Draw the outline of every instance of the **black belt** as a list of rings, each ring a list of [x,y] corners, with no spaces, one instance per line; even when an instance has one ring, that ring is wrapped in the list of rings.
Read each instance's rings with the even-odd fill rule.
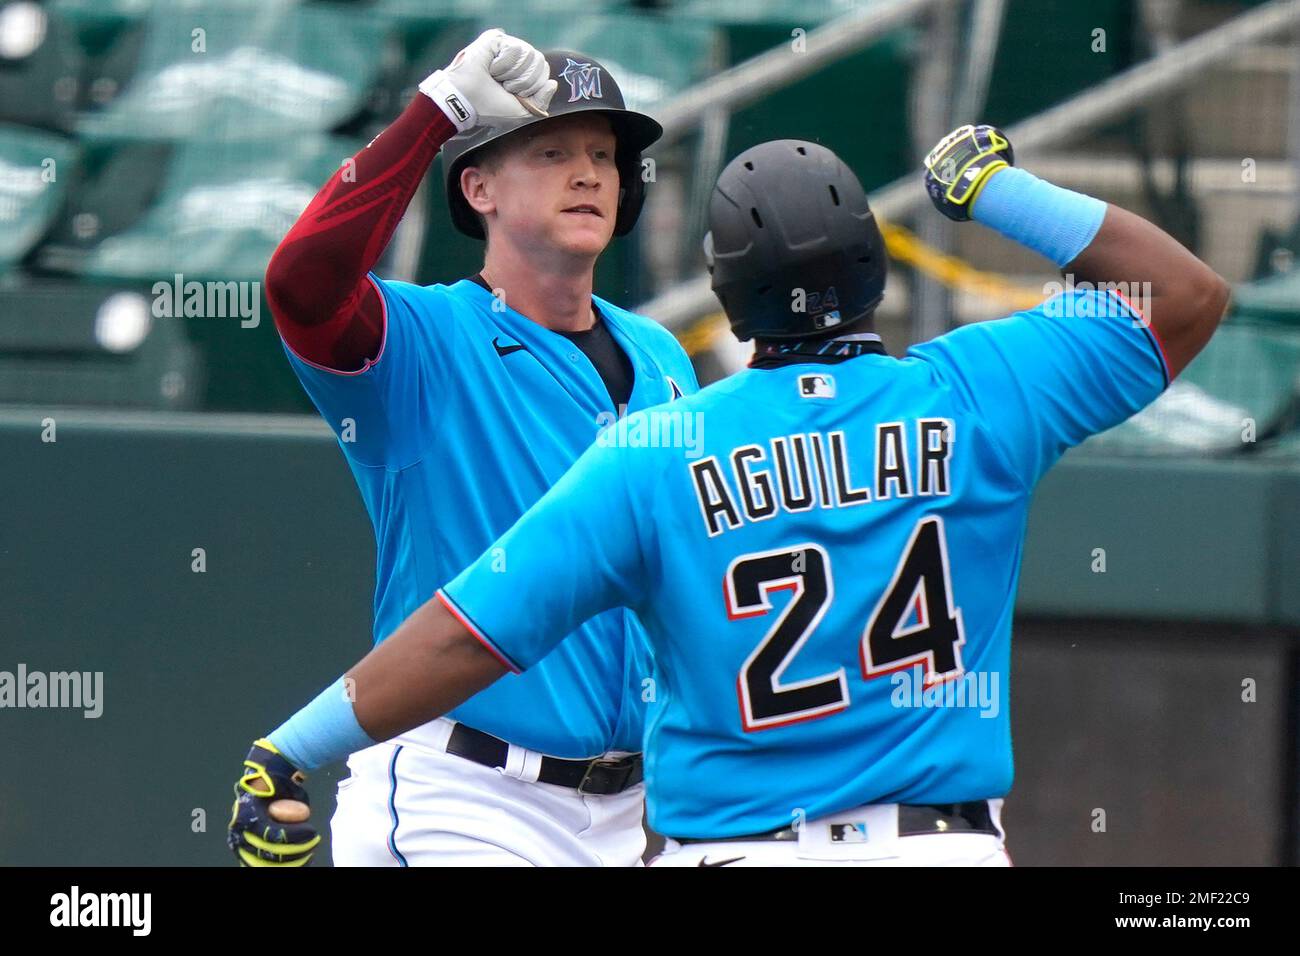
[[[569,759],[542,756],[538,778],[539,782],[572,788],[583,794],[608,795],[620,793],[641,782],[643,778],[643,766],[641,753],[618,759],[603,758]],[[507,765],[510,744],[506,741],[458,722],[453,729],[446,748],[447,752],[488,767],[504,769]]]
[[[898,805],[898,836],[907,836],[954,832],[991,834],[1001,838],[1002,834],[993,823],[987,800],[945,805]],[[793,826],[763,833],[725,838],[673,838],[681,844],[766,841],[797,841],[799,831]]]

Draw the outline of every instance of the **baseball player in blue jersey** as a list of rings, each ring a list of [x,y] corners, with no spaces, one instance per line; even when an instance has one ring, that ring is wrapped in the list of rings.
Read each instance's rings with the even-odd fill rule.
[[[626,108],[616,82],[596,60],[570,51],[543,52],[492,29],[422,83],[412,105],[324,188],[277,252],[268,271],[268,291],[295,373],[338,437],[375,529],[377,554],[373,641],[381,643],[443,583],[478,556],[554,483],[596,438],[603,422],[696,390],[689,358],[665,328],[592,293],[594,263],[613,236],[630,231],[643,203],[641,152],[663,132],[654,119]],[[643,629],[620,607],[575,623],[571,640],[542,666],[512,677],[381,744],[353,721],[340,723],[325,710],[254,745],[239,793],[255,791],[269,759],[319,766],[320,741],[342,733],[351,775],[340,784],[332,829],[334,862],[346,865],[639,865],[644,849],[641,743],[648,708],[641,688],[650,671]],[[369,271],[429,164],[442,151],[448,200],[456,227],[488,242],[482,273],[444,286],[382,280]],[[237,804],[229,841],[243,864],[306,863],[316,838],[308,822],[291,820],[304,852],[287,861],[262,852],[282,820],[240,820]],[[340,683],[323,695],[340,697],[354,690]]]
[[[621,605],[636,610],[651,637],[658,706],[645,740],[650,825],[670,838],[656,865],[1009,865],[999,811],[1013,780],[1008,695],[1011,620],[1029,499],[1035,484],[1065,450],[1126,419],[1156,398],[1210,338],[1226,307],[1228,288],[1217,275],[1150,222],[1014,168],[1011,146],[997,129],[967,126],[947,136],[926,159],[926,185],[938,210],[959,221],[973,218],[1049,258],[1076,278],[1071,290],[1004,319],[967,326],[890,358],[870,324],[885,285],[885,249],[859,182],[833,154],[812,142],[778,141],[747,150],[724,170],[711,200],[708,250],[714,287],[739,338],[757,340],[751,368],[669,406],[643,411],[612,427],[508,533],[347,674],[357,685],[356,702],[331,701],[379,740],[445,711],[507,671],[527,673],[554,653],[577,622]],[[697,419],[705,428],[699,444],[666,441]],[[276,794],[293,795],[295,766],[282,765]]]

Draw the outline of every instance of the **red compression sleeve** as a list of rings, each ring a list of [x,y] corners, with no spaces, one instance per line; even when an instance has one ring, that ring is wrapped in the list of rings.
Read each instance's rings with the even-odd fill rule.
[[[377,357],[384,337],[384,310],[377,291],[365,276],[377,262],[438,150],[457,130],[430,98],[419,92],[401,115],[327,182],[286,235],[271,258],[266,275],[266,294],[279,334],[298,356],[336,371],[354,371]]]

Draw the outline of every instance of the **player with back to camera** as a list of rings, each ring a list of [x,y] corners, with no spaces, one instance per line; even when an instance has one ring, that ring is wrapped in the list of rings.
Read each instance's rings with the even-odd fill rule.
[[[1217,274],[1154,225],[1113,205],[1061,188],[1013,166],[1011,145],[992,127],[966,127],[947,136],[926,159],[926,187],[941,213],[996,229],[1089,283],[1150,283],[1144,315],[1113,292],[1075,287],[1027,311],[954,330],[895,359],[886,354],[871,322],[885,286],[885,247],[858,180],[833,153],[815,144],[788,140],[762,144],[738,156],[722,174],[709,205],[711,280],[738,337],[757,340],[751,368],[640,419],[680,413],[706,416],[703,454],[599,442],[496,544],[512,556],[508,573],[493,573],[489,550],[347,674],[358,685],[354,716],[377,740],[429,719],[509,671],[533,668],[585,617],[622,604],[640,613],[653,645],[661,706],[645,742],[650,825],[670,838],[656,865],[1009,865],[1000,811],[1013,778],[1008,691],[1011,619],[1030,493],[1063,451],[1123,421],[1157,398],[1211,337],[1226,308],[1229,288]],[[548,566],[547,553],[567,556],[563,570]]]
[[[496,539],[567,470],[612,415],[662,403],[696,387],[689,359],[665,328],[592,294],[594,264],[613,237],[631,230],[645,198],[640,155],[663,131],[652,118],[626,108],[614,78],[594,59],[569,51],[542,52],[500,30],[489,30],[425,80],[405,112],[327,182],[277,249],[267,271],[267,295],[295,373],[338,438],[375,528],[377,551],[373,641],[381,646],[402,620]],[[255,742],[246,762],[228,838],[242,864],[304,865],[320,840],[310,825],[256,815],[252,793],[263,792],[287,762],[306,769],[351,753],[331,827],[335,864],[638,865],[644,850],[641,745],[646,710],[640,687],[649,671],[644,633],[632,614],[618,608],[575,625],[573,640],[530,673],[503,681],[450,712],[378,744],[338,702],[352,689],[337,681],[302,719]],[[380,279],[371,272],[436,153],[442,151],[451,220],[462,232],[488,240],[482,272],[471,278],[427,287]],[[344,750],[326,755],[320,743],[342,740]]]

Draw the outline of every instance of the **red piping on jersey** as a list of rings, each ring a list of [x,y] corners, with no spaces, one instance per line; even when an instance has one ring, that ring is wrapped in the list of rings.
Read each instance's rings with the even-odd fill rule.
[[[290,340],[282,336],[285,345],[293,355],[305,364],[318,370],[342,376],[354,376],[363,374],[371,367],[379,362],[386,346],[388,325],[387,306],[386,302],[372,276],[366,275],[366,281],[370,283],[379,299],[381,311],[381,339],[378,352],[374,359],[367,358],[361,368],[353,371],[348,371],[331,368],[313,361],[305,356],[299,353]]]
[[[470,621],[453,603],[454,602],[440,589],[434,594],[440,602],[472,636],[504,666],[513,673],[518,674],[522,671],[510,661],[499,651],[493,645]]]
[[[1152,339],[1156,345],[1161,360],[1164,366],[1166,381],[1172,381],[1173,376],[1167,356],[1167,350],[1156,329],[1143,312],[1139,309],[1126,297],[1115,289],[1107,289],[1113,294],[1119,298],[1141,321],[1143,325],[1151,334]]]

